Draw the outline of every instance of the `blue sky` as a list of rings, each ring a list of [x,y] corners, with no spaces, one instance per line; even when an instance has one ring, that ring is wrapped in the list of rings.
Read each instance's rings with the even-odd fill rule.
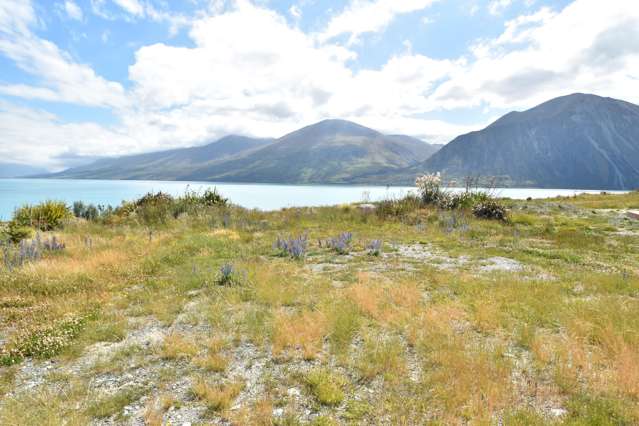
[[[639,9],[632,0],[350,0],[4,0],[0,2],[0,159],[35,164],[57,169],[72,166],[92,158],[203,144],[230,133],[275,137],[321,119],[335,117],[353,120],[385,132],[410,134],[430,142],[446,142],[459,134],[481,128],[508,111],[526,109],[553,97],[576,92],[587,92],[639,102]]]

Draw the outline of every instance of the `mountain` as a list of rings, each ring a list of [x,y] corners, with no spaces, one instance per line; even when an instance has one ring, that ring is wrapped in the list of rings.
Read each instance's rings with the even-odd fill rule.
[[[388,136],[366,127],[345,120],[326,120],[285,135],[277,140],[244,138],[236,136],[224,138],[207,146],[123,157],[99,161],[89,166],[71,169],[55,175],[55,177],[74,178],[128,179],[194,180],[238,182],[291,183],[371,183],[371,176],[390,171],[398,171],[425,160],[439,148],[414,138],[400,135]]]
[[[417,173],[441,171],[446,178],[462,178],[466,176],[499,177],[502,184],[513,186],[595,189],[639,189],[639,106],[623,101],[586,94],[574,94],[550,100],[524,112],[510,112],[484,129],[457,137],[427,160],[408,169],[403,182],[411,181]]]
[[[234,156],[251,151],[272,143],[274,139],[262,139],[231,135],[209,144],[201,146],[163,151],[99,160],[86,166],[72,168],[50,176],[50,177],[84,179],[96,179],[179,180],[181,176],[189,174],[202,167],[206,167]]]
[[[414,139],[407,140],[402,137],[386,136],[379,132],[354,123],[342,120],[326,120],[283,136],[274,143],[250,154],[207,168],[202,169],[186,177],[190,180],[204,180],[248,182],[295,183],[366,183],[371,181],[369,177],[385,170],[398,170],[426,159],[432,154],[434,148],[420,140]]]
[[[40,174],[47,173],[46,169],[37,167],[14,163],[6,163],[0,162],[0,178],[12,178],[30,176]]]

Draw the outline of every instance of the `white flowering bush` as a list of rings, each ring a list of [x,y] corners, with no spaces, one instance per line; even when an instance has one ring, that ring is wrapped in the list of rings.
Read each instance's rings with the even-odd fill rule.
[[[421,176],[418,176],[415,183],[423,202],[427,204],[437,204],[445,195],[441,188],[441,176],[439,172],[432,174],[425,174]]]

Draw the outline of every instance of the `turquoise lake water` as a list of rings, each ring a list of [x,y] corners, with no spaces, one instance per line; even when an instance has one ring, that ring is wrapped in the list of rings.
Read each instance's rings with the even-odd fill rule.
[[[0,179],[0,220],[9,220],[15,208],[24,204],[50,200],[61,200],[70,204],[74,201],[117,206],[124,200],[131,200],[141,196],[150,191],[162,191],[175,195],[183,194],[187,189],[199,191],[214,187],[234,203],[245,207],[266,210],[274,210],[286,207],[332,205],[363,201],[374,201],[391,197],[399,197],[415,189],[410,187],[359,186],[301,185],[251,184],[239,184],[199,182],[149,181],[74,180],[36,179]],[[597,193],[600,191],[589,191],[558,189],[505,188],[494,190],[497,195],[511,198],[524,199],[528,197],[541,198],[585,192]]]

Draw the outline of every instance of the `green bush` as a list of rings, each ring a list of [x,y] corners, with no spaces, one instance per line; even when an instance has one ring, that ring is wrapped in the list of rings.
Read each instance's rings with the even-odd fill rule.
[[[19,225],[14,222],[10,222],[5,231],[4,232],[10,241],[14,243],[18,243],[25,239],[31,238],[34,232],[32,228],[24,226]]]
[[[422,207],[422,201],[420,197],[410,194],[405,197],[400,199],[389,199],[381,201],[377,203],[376,214],[382,219],[389,217],[403,217]]]
[[[489,199],[488,200],[481,202],[473,207],[473,213],[475,217],[485,219],[490,219],[504,221],[508,219],[507,215],[507,211],[506,207],[497,201]]]
[[[148,193],[139,199],[132,202],[125,202],[114,211],[115,215],[122,217],[130,216],[134,214],[144,223],[148,225],[159,224],[163,224],[172,217],[177,218],[182,214],[197,211],[202,208],[218,206],[226,206],[229,202],[219,194],[216,189],[211,190],[207,189],[201,194],[194,191],[188,191],[182,196],[175,198],[169,194],[161,192],[154,193],[152,192]]]
[[[68,206],[63,202],[59,201],[47,201],[42,203],[34,205],[26,205],[19,208],[15,211],[12,221],[13,226],[18,227],[32,227],[44,231],[49,231],[57,228],[61,226],[63,221],[72,217],[72,213]]]

